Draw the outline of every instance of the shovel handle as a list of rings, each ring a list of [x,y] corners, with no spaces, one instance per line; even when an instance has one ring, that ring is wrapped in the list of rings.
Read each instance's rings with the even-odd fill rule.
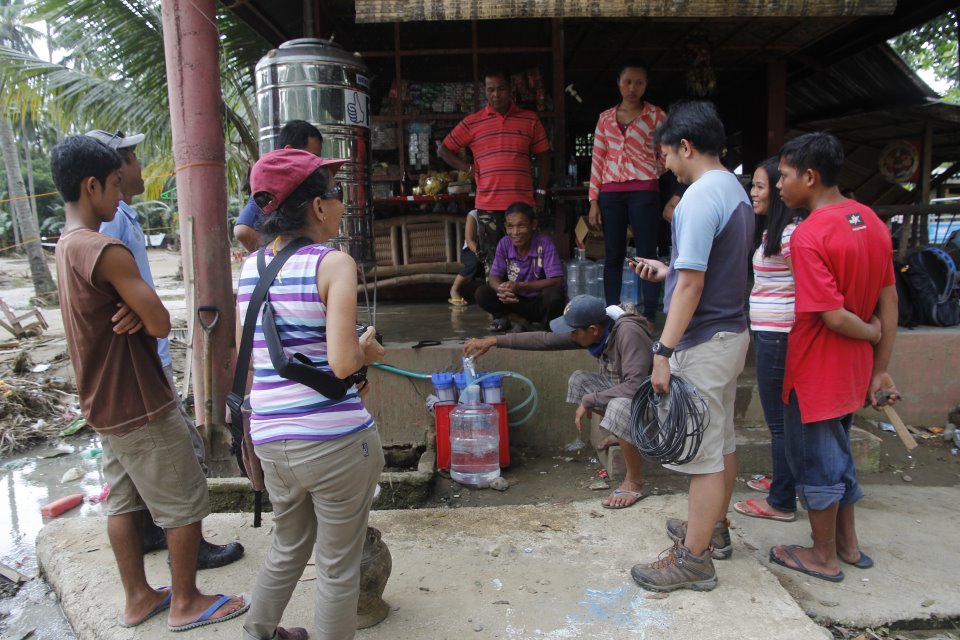
[[[201,305],[197,307],[197,313],[198,321],[206,333],[210,333],[218,323],[220,318],[220,312],[218,307],[211,305]],[[205,319],[204,314],[209,314],[213,316],[209,324]]]

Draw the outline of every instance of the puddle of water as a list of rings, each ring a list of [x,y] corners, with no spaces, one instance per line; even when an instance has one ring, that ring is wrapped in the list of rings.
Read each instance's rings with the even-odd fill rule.
[[[99,440],[95,434],[86,433],[63,440],[60,444],[49,443],[3,460],[0,469],[0,561],[34,579],[22,585],[15,597],[0,599],[0,637],[19,638],[32,629],[31,638],[39,640],[69,640],[75,637],[50,587],[38,574],[35,545],[37,535],[48,519],[42,517],[40,509],[45,504],[72,494],[96,495],[101,492],[103,481],[99,457],[88,457],[83,454],[99,448]],[[85,503],[62,514],[59,518],[72,518],[103,514],[103,506]],[[79,479],[63,484],[61,479],[70,468],[78,468],[82,474]],[[53,458],[40,457],[55,450],[65,451],[66,455]]]

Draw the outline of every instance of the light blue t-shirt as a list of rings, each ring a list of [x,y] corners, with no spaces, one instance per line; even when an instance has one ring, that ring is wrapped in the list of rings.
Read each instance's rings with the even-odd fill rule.
[[[156,290],[152,275],[146,250],[144,232],[138,220],[138,213],[130,207],[125,202],[121,201],[118,206],[117,213],[112,221],[102,223],[99,232],[120,240],[132,253],[138,268],[141,277],[152,289]],[[157,339],[159,357],[163,366],[168,367],[172,364],[168,341],[165,337]]]
[[[676,347],[679,351],[707,341],[716,333],[724,331],[739,333],[747,329],[747,318],[745,302],[754,229],[754,212],[744,189],[735,175],[725,170],[712,170],[705,173],[688,188],[675,208],[672,224],[673,245],[670,270],[667,274],[664,309],[668,311],[679,275],[677,270],[684,269],[705,272],[703,290],[699,304],[682,338]]]

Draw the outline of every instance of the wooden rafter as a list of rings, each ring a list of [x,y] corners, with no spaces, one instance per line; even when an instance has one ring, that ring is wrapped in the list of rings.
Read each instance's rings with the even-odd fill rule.
[[[474,0],[356,0],[356,19],[358,23],[406,21],[425,21],[528,18],[734,18],[783,17],[825,18],[892,14],[896,8],[897,0],[772,0],[768,2],[745,2],[741,0],[566,0],[501,0],[497,2],[478,2]]]

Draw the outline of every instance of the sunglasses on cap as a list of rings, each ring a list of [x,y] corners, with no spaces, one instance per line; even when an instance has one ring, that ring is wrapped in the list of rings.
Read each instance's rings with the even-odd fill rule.
[[[320,193],[319,198],[326,200],[337,200],[342,201],[344,192],[342,182],[338,181],[330,188]],[[273,201],[273,195],[268,192],[259,192],[253,196],[255,204],[262,209],[268,205]],[[297,206],[303,206],[307,203],[305,202]]]

